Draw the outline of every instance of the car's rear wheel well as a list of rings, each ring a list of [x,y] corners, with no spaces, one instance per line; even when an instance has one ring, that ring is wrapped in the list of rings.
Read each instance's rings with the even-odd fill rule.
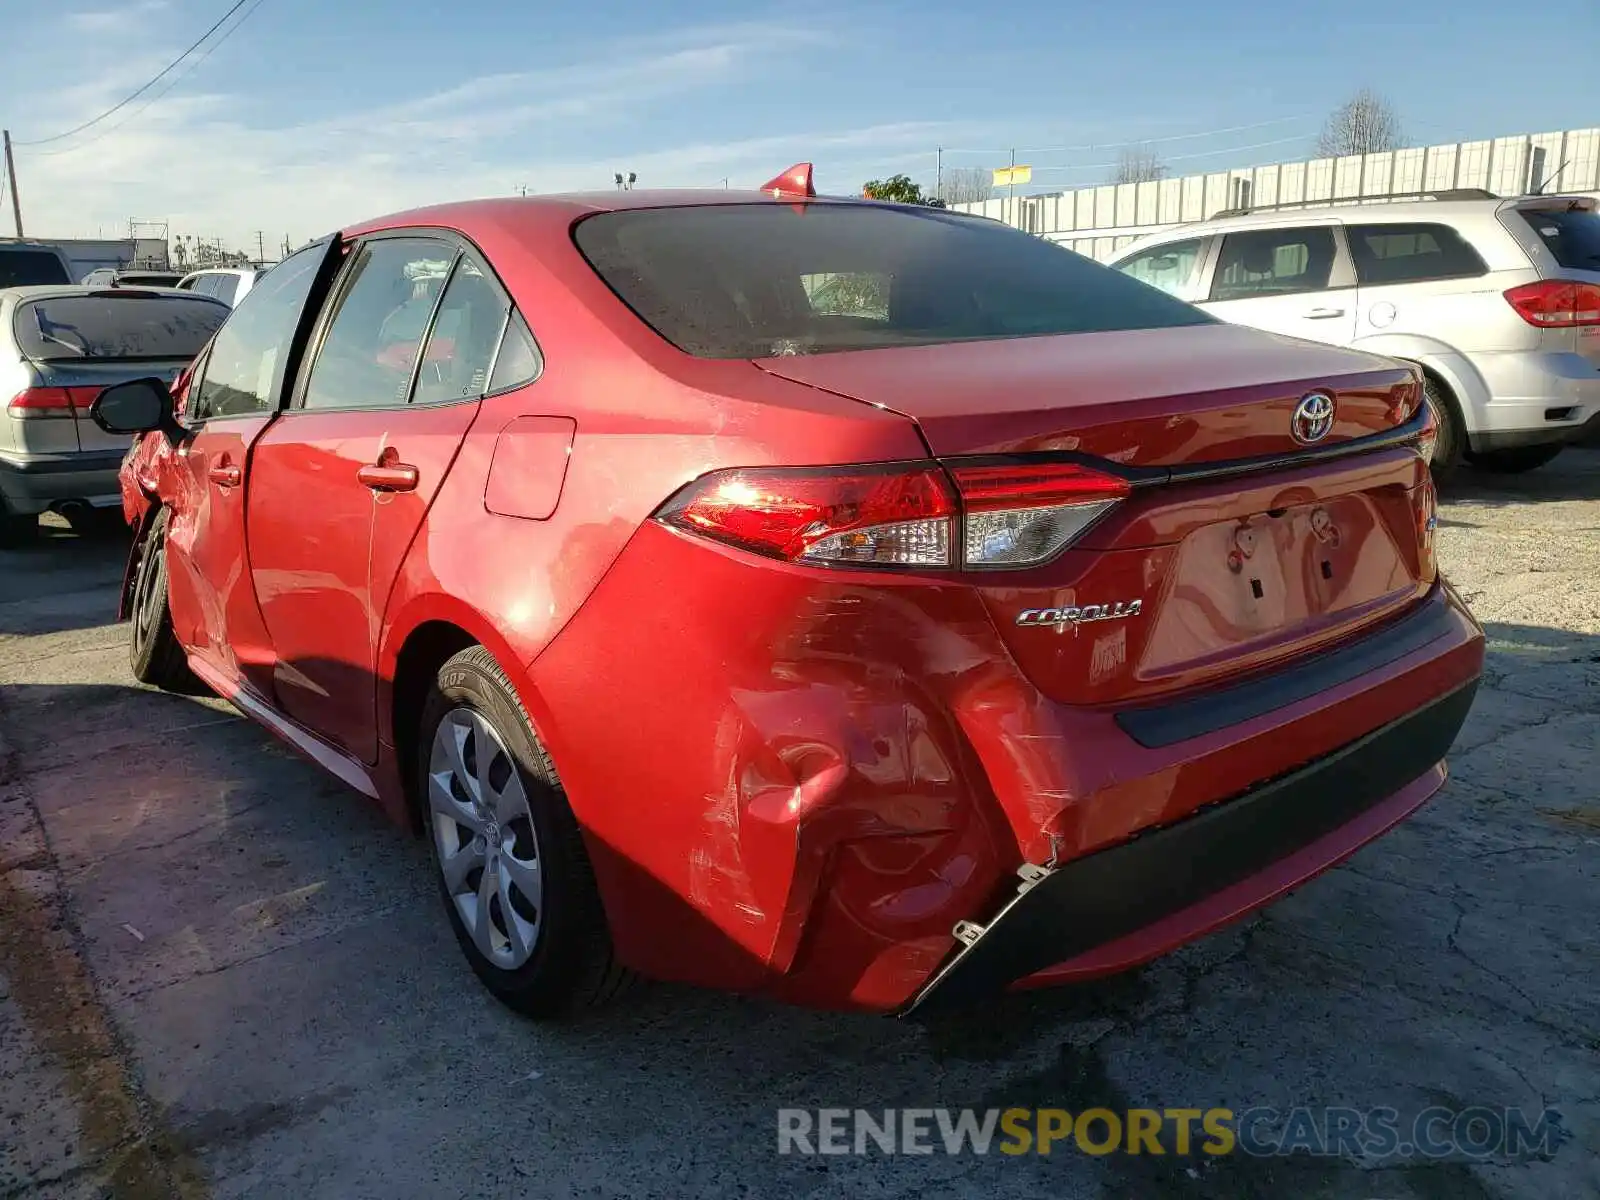
[[[1468,438],[1460,399],[1449,383],[1434,369],[1419,362],[1413,362],[1423,374],[1427,388],[1439,398],[1442,419],[1451,423],[1451,428],[1440,432],[1432,471],[1436,479],[1444,481],[1452,474],[1465,454]]]
[[[420,722],[429,691],[444,663],[463,650],[477,644],[477,640],[460,627],[445,621],[430,621],[421,625],[408,636],[398,655],[393,688],[393,732],[408,809],[414,831],[420,834],[425,828],[423,798],[416,793],[411,766]]]

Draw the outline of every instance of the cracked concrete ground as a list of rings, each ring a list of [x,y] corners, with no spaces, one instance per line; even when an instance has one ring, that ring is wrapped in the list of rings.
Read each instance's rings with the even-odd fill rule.
[[[1600,1195],[1600,451],[1575,451],[1525,478],[1463,480],[1442,510],[1441,558],[1491,636],[1489,677],[1455,751],[1448,791],[1386,838],[1259,917],[1132,975],[1081,990],[1033,995],[933,1028],[799,1011],[674,988],[652,987],[593,1019],[554,1029],[525,1024],[490,1003],[457,954],[438,908],[423,852],[351,793],[218,704],[142,691],[127,676],[124,628],[108,624],[123,553],[117,538],[79,540],[59,531],[34,549],[0,558],[0,1198],[605,1196],[1100,1197],[1562,1200]],[[775,1153],[777,1106],[890,1107],[1384,1105],[1411,1113],[1427,1105],[1558,1108],[1568,1141],[1536,1161],[1097,1157],[1059,1150],[1049,1157],[782,1158]]]

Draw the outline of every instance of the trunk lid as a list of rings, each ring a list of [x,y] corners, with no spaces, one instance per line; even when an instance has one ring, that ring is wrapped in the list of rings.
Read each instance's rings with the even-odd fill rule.
[[[1291,434],[1291,417],[1308,391],[1328,391],[1336,398],[1336,420],[1320,447],[1394,428],[1397,400],[1413,387],[1412,369],[1393,360],[1230,325],[1214,325],[970,342],[755,360],[767,372],[902,413],[917,423],[935,456],[1074,450],[1137,467],[1187,465],[1290,453],[1304,448]]]
[[[56,360],[30,364],[36,387],[65,390],[72,399],[73,444],[28,447],[35,450],[78,450],[90,452],[124,449],[131,443],[128,436],[103,433],[90,418],[87,410],[102,389],[113,384],[139,378],[159,377],[171,386],[188,364],[187,359],[169,359],[125,361],[98,359],[94,360]],[[25,432],[65,435],[68,422],[24,422]],[[61,426],[61,430],[45,429],[46,425]]]
[[[1426,594],[1436,576],[1432,546],[1433,488],[1416,448],[1391,442],[1349,456],[1312,456],[1290,431],[1295,408],[1310,391],[1334,395],[1336,419],[1316,450],[1393,430],[1416,410],[1413,369],[1395,361],[1227,325],[935,346],[767,360],[760,366],[774,374],[901,412],[917,422],[934,455],[947,460],[983,455],[1071,451],[1138,468],[1142,484],[1059,557],[1037,568],[969,573],[1017,665],[1045,695],[1061,703],[1110,706],[1135,703],[1226,681],[1315,652],[1395,615]]]

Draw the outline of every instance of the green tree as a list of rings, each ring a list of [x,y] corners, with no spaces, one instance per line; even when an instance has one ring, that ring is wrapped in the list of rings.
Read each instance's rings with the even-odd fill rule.
[[[863,195],[875,200],[943,208],[945,203],[936,197],[924,196],[920,185],[904,174],[897,174],[886,179],[869,181],[863,185]]]

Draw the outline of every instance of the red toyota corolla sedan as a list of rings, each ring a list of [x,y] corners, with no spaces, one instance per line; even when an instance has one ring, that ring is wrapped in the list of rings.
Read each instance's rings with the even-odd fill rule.
[[[473,969],[502,1001],[538,1015],[604,1000],[635,973],[833,1007],[905,1012],[975,1004],[1005,989],[1087,978],[1140,963],[1271,900],[1377,837],[1436,793],[1483,667],[1482,632],[1435,567],[1431,432],[1413,367],[1229,325],[1094,262],[989,220],[930,209],[817,197],[799,169],[757,193],[612,193],[459,203],[390,217],[325,238],[267,273],[170,395],[158,380],[107,388],[93,410],[103,429],[146,433],[122,470],[126,512],[138,531],[123,600],[138,678],[168,688],[198,679],[428,837],[448,918]]]

